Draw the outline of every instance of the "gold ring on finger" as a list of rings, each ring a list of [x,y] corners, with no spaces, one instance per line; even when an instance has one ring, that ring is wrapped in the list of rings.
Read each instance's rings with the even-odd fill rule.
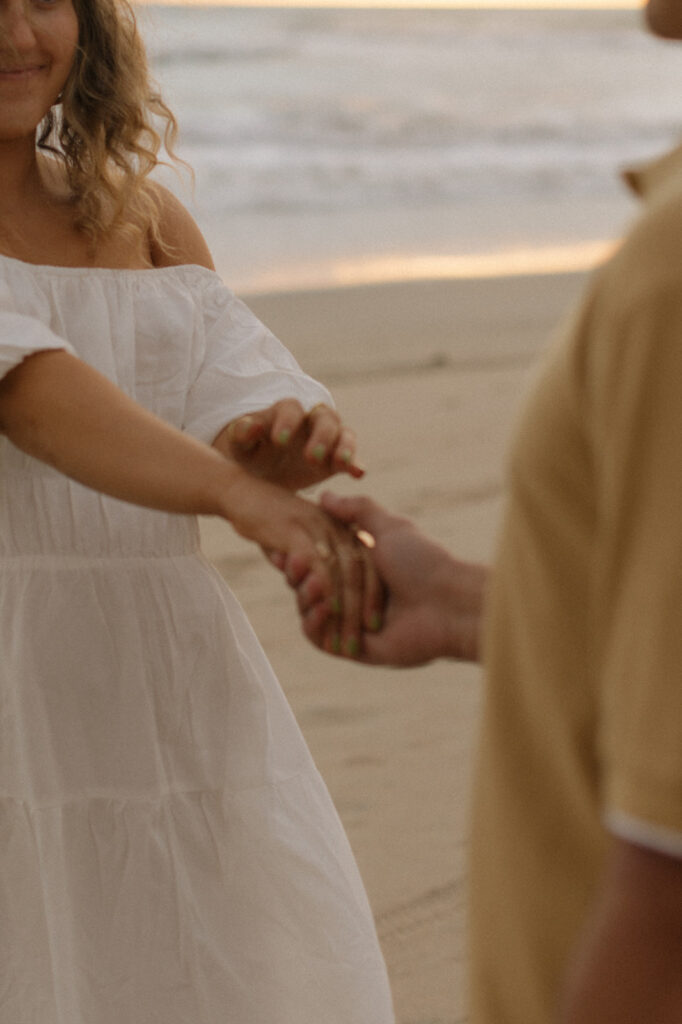
[[[365,529],[355,528],[353,532],[357,540],[365,547],[372,550],[376,545],[375,537]]]

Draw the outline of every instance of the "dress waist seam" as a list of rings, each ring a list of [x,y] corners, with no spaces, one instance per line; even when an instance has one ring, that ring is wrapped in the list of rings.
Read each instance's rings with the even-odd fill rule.
[[[133,567],[151,563],[167,561],[174,562],[184,559],[195,560],[203,555],[198,547],[194,549],[175,552],[155,553],[144,553],[129,555],[112,553],[108,554],[92,555],[68,554],[14,553],[10,554],[0,553],[0,571],[15,568],[44,568],[52,566],[62,569],[71,569],[118,566],[125,567]]]
[[[75,805],[87,805],[95,803],[106,803],[124,805],[158,805],[179,798],[219,796],[225,803],[240,801],[266,791],[278,790],[299,782],[309,780],[314,774],[314,769],[303,768],[242,785],[234,789],[230,789],[227,784],[151,790],[146,793],[126,793],[104,788],[76,796],[39,800],[16,796],[0,790],[0,803],[12,804],[22,807],[29,813],[58,810],[62,810]]]

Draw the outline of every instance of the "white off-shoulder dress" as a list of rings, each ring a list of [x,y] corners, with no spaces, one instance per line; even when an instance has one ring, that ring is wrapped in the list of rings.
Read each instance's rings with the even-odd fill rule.
[[[139,509],[76,484],[2,439],[0,443],[0,1024],[389,1024],[394,1020],[384,965],[365,893],[339,820],[268,661],[232,593],[200,552],[196,518]],[[148,409],[197,438],[210,442],[229,420],[291,394],[309,406],[329,397],[213,273],[196,265],[142,271],[41,267],[0,256],[0,377],[33,351],[67,347]]]

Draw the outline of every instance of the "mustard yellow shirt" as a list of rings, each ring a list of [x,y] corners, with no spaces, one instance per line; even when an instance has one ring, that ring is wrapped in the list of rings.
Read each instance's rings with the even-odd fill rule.
[[[552,1024],[563,973],[594,896],[610,832],[682,857],[682,147],[633,179],[646,200],[645,212],[617,253],[596,276],[564,340],[552,351],[521,423],[510,463],[508,506],[500,540],[486,646],[487,690],[480,749],[471,856],[472,1024]]]

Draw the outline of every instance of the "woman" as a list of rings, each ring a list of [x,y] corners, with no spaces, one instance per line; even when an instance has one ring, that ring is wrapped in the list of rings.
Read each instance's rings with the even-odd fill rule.
[[[367,901],[338,819],[266,659],[233,597],[199,552],[195,513],[218,514],[270,553],[315,560],[342,612],[329,641],[354,647],[363,614],[355,594],[363,572],[368,616],[374,593],[357,541],[293,491],[342,469],[358,476],[353,438],[326,404],[327,396],[220,282],[200,234],[182,206],[147,180],[161,144],[150,117],[161,117],[172,140],[173,116],[149,88],[144,55],[126,0],[0,0],[0,427],[5,436],[0,445],[0,1020],[9,1024],[361,1024],[393,1021],[385,973]]]

